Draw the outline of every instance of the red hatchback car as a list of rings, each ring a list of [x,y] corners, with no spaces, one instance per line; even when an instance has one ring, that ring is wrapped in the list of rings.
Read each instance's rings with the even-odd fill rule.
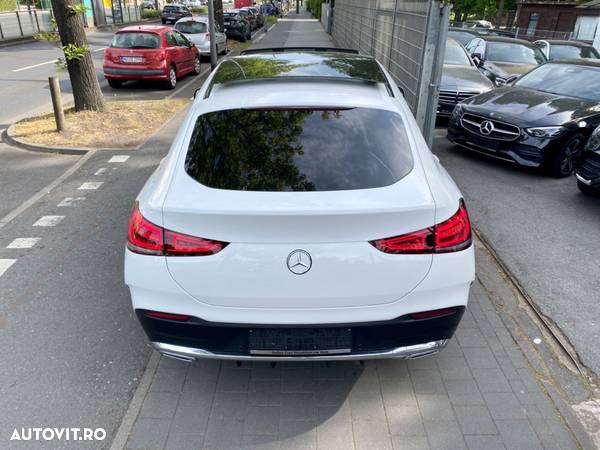
[[[185,36],[168,26],[158,26],[147,25],[127,27],[122,29],[115,34],[110,48],[105,50],[103,67],[104,75],[111,87],[119,88],[123,82],[131,80],[147,80],[164,81],[169,89],[174,89],[177,83],[177,78],[189,73],[199,74],[201,72],[199,52],[193,43],[188,40]]]

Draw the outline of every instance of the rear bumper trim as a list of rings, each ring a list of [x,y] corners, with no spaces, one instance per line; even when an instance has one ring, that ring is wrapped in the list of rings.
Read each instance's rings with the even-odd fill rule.
[[[577,180],[586,185],[591,186],[592,182],[592,180],[589,180],[584,178],[577,173],[576,172],[576,176]]]
[[[164,75],[165,74],[164,70],[160,69],[121,69],[105,67],[104,69],[104,73],[110,75],[126,75],[143,76],[147,76]]]
[[[355,360],[378,359],[392,358],[409,359],[415,359],[435,354],[444,349],[449,341],[446,339],[414,345],[399,347],[383,351],[360,353],[317,355],[283,356],[253,355],[238,355],[214,353],[203,349],[187,347],[157,342],[152,342],[151,345],[159,352],[165,356],[177,359],[191,362],[197,359],[210,359],[233,360],[240,361],[244,360],[261,361],[287,361],[310,360],[332,361],[339,360]]]

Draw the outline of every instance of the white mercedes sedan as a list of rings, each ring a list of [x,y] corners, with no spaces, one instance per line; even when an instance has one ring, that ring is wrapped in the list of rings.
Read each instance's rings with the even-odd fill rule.
[[[470,221],[459,189],[427,146],[402,95],[384,68],[374,59],[346,51],[294,50],[284,51],[255,51],[222,61],[201,88],[169,152],[137,197],[129,223],[124,276],[130,290],[134,309],[153,347],[165,355],[189,361],[199,358],[243,360],[336,360],[382,358],[415,358],[439,352],[451,338],[465,310],[475,270]]]

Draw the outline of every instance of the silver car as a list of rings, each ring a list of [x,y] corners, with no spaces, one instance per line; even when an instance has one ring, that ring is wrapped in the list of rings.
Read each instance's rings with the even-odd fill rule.
[[[194,16],[192,17],[186,17],[177,21],[174,27],[176,30],[183,34],[192,42],[196,45],[200,54],[204,56],[210,55],[210,36],[208,26],[208,17],[202,17]],[[225,34],[220,28],[218,24],[216,24],[215,36],[216,40],[217,52],[219,54],[224,54],[228,52],[227,38]]]
[[[447,41],[437,112],[438,116],[450,116],[456,104],[463,100],[490,90],[493,88],[493,83],[480,72],[463,46],[456,40],[449,38]]]

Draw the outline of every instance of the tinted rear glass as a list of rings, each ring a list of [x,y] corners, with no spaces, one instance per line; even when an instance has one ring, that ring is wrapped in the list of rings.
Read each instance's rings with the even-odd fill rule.
[[[111,47],[116,48],[160,48],[160,36],[156,34],[141,32],[122,32],[115,35],[111,44]]]
[[[596,50],[592,47],[584,47],[564,45],[551,45],[550,50],[550,55],[551,59],[598,59],[598,54]]]
[[[188,34],[192,34],[205,33],[208,31],[208,27],[206,23],[202,22],[192,21],[187,21],[185,22],[180,22],[175,25],[175,29],[183,33]]]
[[[412,171],[413,162],[404,124],[399,114],[376,109],[354,108],[339,110],[261,110],[239,109],[220,111],[202,115],[197,120],[185,161],[185,170],[193,179],[209,187],[230,190],[266,191],[329,191],[373,188],[391,185]]]
[[[507,62],[530,64],[540,64],[545,63],[546,59],[541,51],[536,47],[531,47],[519,43],[501,42],[487,42],[487,59],[492,61]]]

